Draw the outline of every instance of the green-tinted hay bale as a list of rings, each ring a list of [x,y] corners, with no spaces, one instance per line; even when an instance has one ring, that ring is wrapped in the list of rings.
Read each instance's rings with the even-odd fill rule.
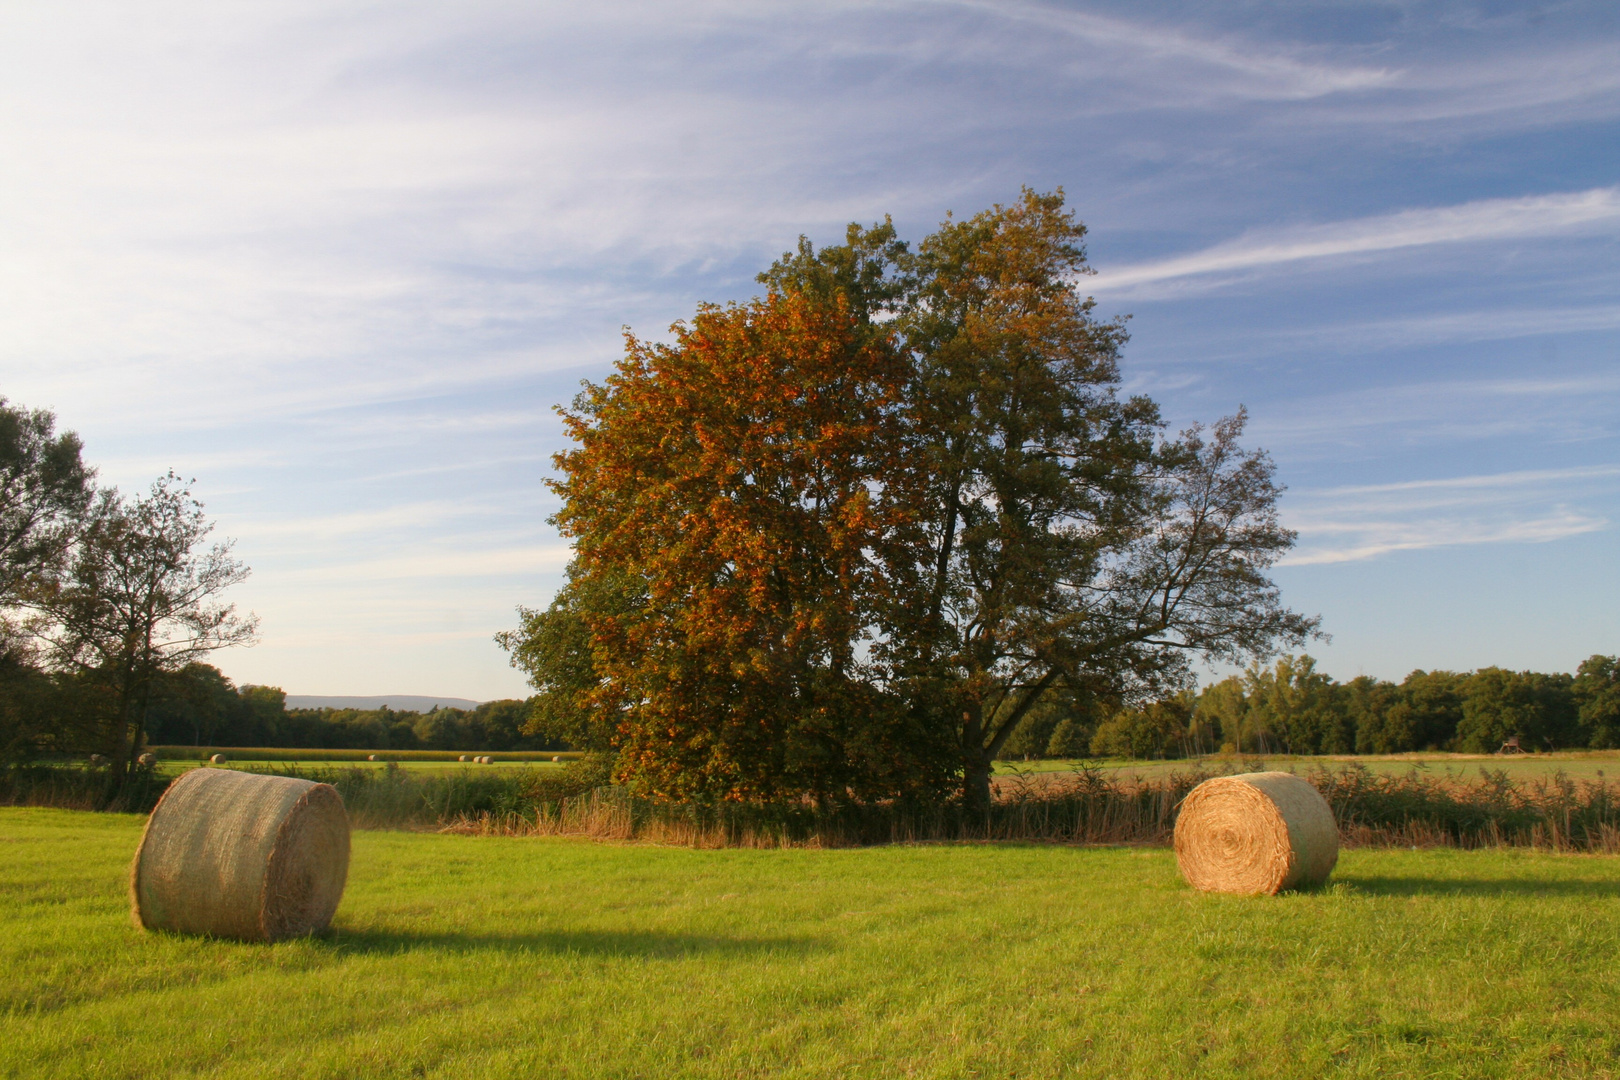
[[[141,927],[268,942],[323,931],[329,924],[343,892],[349,861],[349,824],[341,796],[331,786],[296,778],[197,768],[173,782],[151,814],[131,868],[132,915]]]

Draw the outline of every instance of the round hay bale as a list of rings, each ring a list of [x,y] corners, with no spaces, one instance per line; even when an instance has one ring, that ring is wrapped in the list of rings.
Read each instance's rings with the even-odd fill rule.
[[[107,764],[108,760],[106,757],[100,754],[91,754],[88,760],[90,767],[99,767]]]
[[[1316,887],[1325,882],[1337,862],[1338,832],[1332,811],[1320,793],[1306,781],[1290,773],[1266,772],[1207,779],[1183,799],[1174,832],[1174,846],[1181,873],[1198,890],[1243,894],[1273,894],[1286,889]]]
[[[377,754],[372,754],[367,757],[368,762],[375,762],[379,760]]]
[[[209,759],[210,763],[217,765],[226,763],[228,761],[228,757],[224,754],[220,753],[212,754]]]
[[[555,763],[561,762],[562,758],[559,756],[553,756],[551,760]]]
[[[158,757],[153,753],[147,752],[140,755],[138,759],[138,764],[145,767],[151,767],[157,765]]]
[[[300,779],[223,770],[192,769],[170,785],[150,816],[131,868],[132,917],[140,927],[258,941],[272,941],[324,931],[329,924],[345,885],[350,853],[349,825],[341,796],[332,786]]]
[[[469,762],[469,756],[464,754],[459,756],[458,761],[461,762]]]

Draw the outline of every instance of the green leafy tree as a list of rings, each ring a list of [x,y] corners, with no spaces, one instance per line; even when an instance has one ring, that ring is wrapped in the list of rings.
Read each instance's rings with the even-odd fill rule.
[[[17,407],[0,396],[0,764],[29,761],[43,750],[57,748],[70,733],[76,706],[71,690],[40,671],[31,633],[43,576],[61,565],[91,499],[93,471],[81,461],[81,442],[73,432],[56,433],[53,413]]]
[[[1388,711],[1398,699],[1399,689],[1392,683],[1369,676],[1361,675],[1344,684],[1336,684],[1334,690],[1337,707],[1354,733],[1354,748],[1357,753],[1393,753],[1411,748],[1403,742],[1398,744],[1391,741],[1387,727]]]
[[[1144,397],[1120,398],[1118,356],[1126,335],[1121,322],[1100,322],[1076,286],[1086,273],[1083,226],[1064,207],[1062,193],[1025,192],[1018,202],[941,226],[903,269],[910,289],[894,321],[917,370],[910,460],[927,482],[911,485],[925,530],[915,556],[920,588],[893,609],[883,646],[898,670],[929,686],[925,699],[944,709],[956,728],[967,804],[981,814],[988,809],[992,760],[1032,708],[1055,689],[1138,697],[1189,683],[1192,658],[1241,659],[1306,639],[1317,623],[1281,607],[1265,571],[1294,541],[1276,518],[1273,467],[1264,454],[1240,448],[1244,414],[1164,440],[1156,406]]]
[[[155,672],[147,699],[146,728],[149,741],[156,744],[205,746],[220,745],[252,745],[235,738],[242,703],[237,688],[217,667],[194,660],[176,670]]]
[[[522,733],[528,737],[563,743],[574,748],[604,754],[612,752],[622,712],[610,696],[602,693],[607,683],[606,661],[599,667],[591,619],[606,630],[644,605],[644,591],[606,567],[584,574],[577,562],[570,565],[567,581],[545,610],[518,607],[519,626],[496,634],[495,641],[509,653],[512,666],[524,672],[537,693],[530,699]]]
[[[1579,740],[1578,712],[1572,689],[1573,677],[1563,673],[1515,672],[1493,666],[1476,671],[1467,679],[1463,693],[1461,715],[1456,732],[1457,749],[1469,752],[1496,752],[1509,738],[1518,738],[1523,749],[1554,749],[1575,744]]]
[[[1354,729],[1338,705],[1332,679],[1315,669],[1315,659],[1307,655],[1281,657],[1270,670],[1252,665],[1245,677],[1250,717],[1284,752],[1301,754],[1348,753],[1354,751]]]
[[[1395,699],[1385,713],[1385,725],[1380,745],[1388,748],[1383,752],[1401,752],[1425,749],[1443,749],[1452,745],[1463,717],[1463,699],[1469,676],[1449,671],[1426,672],[1420,669],[1410,673],[1400,685]]]
[[[44,572],[59,566],[93,497],[92,472],[81,460],[81,441],[73,432],[55,433],[55,415],[45,410],[27,410],[9,404],[0,396],[0,610],[9,610],[29,599],[31,581]]]
[[[1122,709],[1100,725],[1093,738],[1090,749],[1093,756],[1149,760],[1181,757],[1187,753],[1194,710],[1192,694],[1185,694],[1150,702],[1142,706]]]
[[[1620,749],[1620,656],[1593,655],[1580,665],[1571,688],[1578,710],[1578,719],[1586,744],[1594,749]]]
[[[51,625],[46,638],[51,663],[66,676],[97,691],[102,702],[96,747],[112,759],[103,804],[111,804],[118,796],[144,743],[147,712],[156,679],[216,650],[253,642],[257,628],[253,617],[242,618],[220,598],[225,590],[248,577],[248,569],[231,556],[231,542],[205,544],[212,527],[187,486],[171,473],[154,483],[147,495],[128,500],[105,490],[91,509],[65,568],[51,580],[44,596]]]
[[[1265,752],[1264,733],[1249,717],[1250,711],[1245,682],[1242,676],[1232,675],[1205,687],[1199,695],[1196,708],[1199,716],[1219,733],[1222,753]]]

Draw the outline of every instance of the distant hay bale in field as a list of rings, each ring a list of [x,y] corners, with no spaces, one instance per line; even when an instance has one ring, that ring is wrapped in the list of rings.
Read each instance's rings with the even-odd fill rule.
[[[367,758],[368,761],[373,762],[378,761],[378,755],[374,754],[370,754]]]
[[[132,917],[140,927],[258,941],[273,941],[322,931],[328,926],[344,890],[350,854],[349,824],[341,796],[332,786],[301,779],[221,770],[194,769],[172,783],[151,814],[131,868]]]
[[[221,753],[212,754],[209,759],[210,763],[217,765],[226,763],[228,759],[226,755]]]
[[[479,763],[489,765],[494,763],[493,757],[489,755],[484,755],[479,758]]]
[[[464,754],[459,756],[458,761],[461,762],[469,762],[469,756]]]
[[[107,764],[108,760],[106,757],[100,754],[91,754],[88,760],[90,767],[98,767]]]
[[[561,762],[563,759],[559,756],[553,756],[551,760],[555,763]]]
[[[1174,833],[1174,847],[1180,869],[1189,884],[1200,890],[1244,894],[1272,894],[1288,889],[1318,886],[1325,882],[1337,862],[1338,832],[1332,811],[1320,793],[1306,781],[1290,773],[1264,772],[1209,779],[1196,787],[1182,801]]]
[[[138,764],[147,767],[151,767],[157,765],[158,757],[153,753],[147,752],[140,755],[138,759]]]

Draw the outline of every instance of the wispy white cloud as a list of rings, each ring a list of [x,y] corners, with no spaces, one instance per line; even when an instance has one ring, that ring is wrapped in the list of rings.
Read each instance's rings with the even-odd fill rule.
[[[1289,494],[1288,523],[1300,533],[1300,546],[1284,561],[1286,565],[1315,565],[1365,560],[1396,552],[1446,547],[1550,542],[1610,528],[1602,508],[1620,488],[1620,465],[1597,465],[1555,469],[1529,470],[1338,487]]]
[[[1405,481],[1371,485],[1349,485],[1324,490],[1319,494],[1325,498],[1418,492],[1427,493],[1454,491],[1463,492],[1501,492],[1533,485],[1539,488],[1552,482],[1620,477],[1620,465],[1597,465],[1559,469],[1523,470],[1491,474]]]
[[[1040,4],[978,0],[941,0],[936,6],[978,11],[999,20],[1030,24],[1047,33],[1056,33],[1108,51],[1116,58],[1130,57],[1123,66],[1146,59],[1184,64],[1189,62],[1246,76],[1243,83],[1230,89],[1244,96],[1286,100],[1309,99],[1348,90],[1361,90],[1394,85],[1401,75],[1390,67],[1327,62],[1302,58],[1300,52],[1244,41],[1234,36],[1201,35],[1143,21],[1120,19],[1085,11]]]
[[[1352,534],[1354,541],[1344,546],[1309,543],[1283,560],[1282,565],[1297,566],[1330,564],[1365,560],[1402,551],[1413,551],[1434,548],[1509,543],[1546,543],[1608,528],[1607,520],[1574,513],[1563,513],[1544,517],[1500,523],[1469,521],[1428,521],[1411,523],[1394,521],[1366,521],[1336,529],[1321,525],[1301,525],[1302,532],[1317,536],[1338,532]]]
[[[1089,284],[1093,290],[1106,293],[1173,279],[1277,267],[1309,260],[1382,253],[1417,247],[1594,232],[1620,232],[1620,187],[1602,187],[1585,191],[1518,198],[1480,200],[1453,206],[1411,210],[1321,225],[1252,232],[1192,254],[1138,265],[1103,269]]]

